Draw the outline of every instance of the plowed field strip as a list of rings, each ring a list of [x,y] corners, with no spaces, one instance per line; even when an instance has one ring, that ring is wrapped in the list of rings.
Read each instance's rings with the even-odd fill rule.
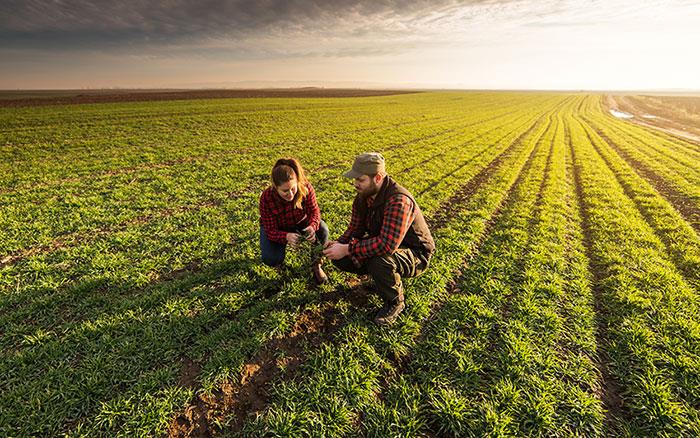
[[[640,110],[627,99],[616,99],[622,103],[621,107],[613,96],[607,96],[612,102],[613,109],[620,107],[624,111],[630,113],[636,116],[629,121],[643,128],[652,128],[655,132],[656,137],[665,141],[673,140],[677,140],[686,144],[689,149],[696,152],[700,152],[700,139],[697,135],[687,132],[688,126],[688,121],[683,122],[660,116],[657,110],[661,110],[661,114],[666,112],[662,109],[652,108],[648,110]],[[642,120],[643,114],[649,114],[654,116],[661,117],[661,121],[652,119],[647,121]],[[671,112],[677,108],[670,108]]]
[[[324,89],[290,90],[279,89],[281,90],[217,90],[155,91],[111,93],[97,94],[86,94],[81,91],[72,96],[26,98],[16,99],[0,99],[0,107],[18,107],[56,105],[139,102],[202,99],[263,98],[349,98],[400,95],[405,94],[421,93],[423,91],[401,90],[362,90]]]

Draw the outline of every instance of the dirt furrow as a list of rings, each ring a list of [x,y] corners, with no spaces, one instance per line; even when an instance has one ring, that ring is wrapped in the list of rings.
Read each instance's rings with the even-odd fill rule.
[[[290,333],[283,337],[273,339],[250,361],[244,365],[238,382],[224,384],[214,392],[198,394],[190,405],[179,415],[171,421],[168,431],[168,437],[202,437],[211,436],[219,431],[217,424],[221,424],[228,419],[233,419],[229,431],[235,433],[241,429],[247,417],[260,411],[266,406],[268,397],[267,391],[269,382],[282,376],[292,376],[305,357],[305,349],[315,347],[329,340],[342,321],[342,315],[338,309],[329,302],[325,302],[317,309],[301,311]]]

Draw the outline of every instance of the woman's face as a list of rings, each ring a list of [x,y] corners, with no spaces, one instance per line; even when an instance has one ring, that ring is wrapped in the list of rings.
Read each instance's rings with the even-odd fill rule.
[[[280,185],[276,187],[277,192],[281,198],[287,201],[292,201],[298,190],[297,182],[296,178],[292,178],[291,180]]]

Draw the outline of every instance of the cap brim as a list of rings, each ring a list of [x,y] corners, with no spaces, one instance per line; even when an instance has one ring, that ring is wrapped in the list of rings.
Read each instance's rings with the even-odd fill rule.
[[[362,173],[358,172],[353,169],[351,169],[343,174],[344,177],[352,179],[357,178],[363,175]]]

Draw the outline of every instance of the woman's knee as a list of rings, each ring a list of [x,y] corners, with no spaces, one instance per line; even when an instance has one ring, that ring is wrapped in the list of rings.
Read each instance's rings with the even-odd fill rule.
[[[320,221],[319,228],[316,232],[316,236],[320,243],[323,244],[328,241],[329,233],[329,229],[327,225],[324,221]]]
[[[274,254],[267,254],[263,253],[262,256],[262,262],[266,265],[272,267],[274,267],[282,264],[284,260],[284,254],[280,255]]]

